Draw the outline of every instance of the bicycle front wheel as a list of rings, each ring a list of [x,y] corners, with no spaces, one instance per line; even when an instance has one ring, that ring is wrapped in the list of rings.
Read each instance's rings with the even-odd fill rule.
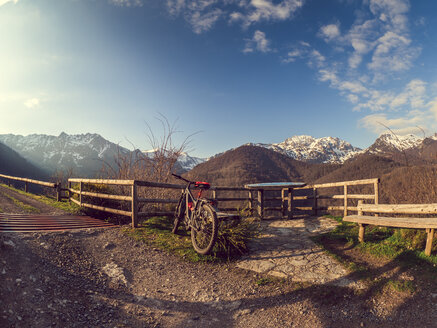
[[[198,215],[194,217],[193,222],[193,227],[191,230],[191,237],[193,246],[196,252],[203,255],[210,253],[216,241],[218,232],[218,222],[216,213],[214,209],[208,204],[202,204],[201,208]]]

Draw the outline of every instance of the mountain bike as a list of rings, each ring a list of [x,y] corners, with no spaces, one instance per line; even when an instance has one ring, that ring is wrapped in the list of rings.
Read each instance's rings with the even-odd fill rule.
[[[174,226],[172,232],[176,234],[179,226],[183,222],[187,230],[191,230],[191,236],[192,244],[196,252],[200,254],[205,255],[211,252],[217,239],[218,227],[217,211],[214,203],[210,200],[202,197],[202,191],[210,189],[210,184],[206,182],[196,182],[190,181],[176,174],[172,174],[174,177],[187,183],[185,188],[182,193],[175,211],[175,215]],[[198,189],[197,197],[193,196],[190,188]]]

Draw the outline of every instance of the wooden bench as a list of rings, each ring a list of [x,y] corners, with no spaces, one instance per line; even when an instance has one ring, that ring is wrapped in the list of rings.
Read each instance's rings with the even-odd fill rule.
[[[430,256],[435,229],[437,229],[437,217],[433,218],[426,218],[422,217],[418,218],[412,217],[390,217],[363,215],[363,212],[370,213],[409,214],[437,214],[437,204],[364,204],[360,200],[357,207],[358,215],[345,216],[342,221],[358,223],[359,227],[359,241],[363,243],[364,239],[365,227],[368,225],[382,226],[400,228],[426,229],[427,234],[427,238],[425,250],[426,255]]]

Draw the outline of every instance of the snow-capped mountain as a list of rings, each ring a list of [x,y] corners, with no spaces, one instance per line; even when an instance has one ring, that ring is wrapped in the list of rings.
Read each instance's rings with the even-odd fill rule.
[[[85,134],[69,135],[63,132],[59,136],[55,136],[40,134],[33,134],[26,136],[8,134],[0,135],[0,142],[1,142],[13,149],[30,162],[50,172],[73,169],[73,172],[77,175],[92,177],[96,175],[105,163],[112,165],[115,159],[119,153],[127,155],[130,151],[111,142],[99,135],[89,133]]]
[[[418,148],[422,145],[424,139],[416,136],[412,134],[402,136],[395,135],[391,133],[386,133],[380,135],[370,147],[365,150],[365,153],[378,154],[382,154],[396,152],[400,152],[411,149]],[[435,136],[430,138],[435,140]]]
[[[178,160],[178,161],[181,166],[183,170],[188,171],[192,169],[199,164],[200,164],[206,161],[206,159],[204,158],[202,158],[190,156],[186,153],[182,153]]]
[[[254,145],[264,147],[279,152],[297,160],[302,161],[316,163],[342,163],[346,160],[353,157],[362,152],[361,149],[353,146],[349,143],[338,138],[330,137],[316,138],[305,135],[293,136],[280,143],[266,144],[259,143]]]
[[[181,173],[189,171],[199,164],[204,162],[208,159],[203,158],[195,157],[189,155],[185,152],[182,152],[178,159],[177,163],[179,164],[180,168],[181,169],[179,173]],[[142,151],[142,153],[151,158],[153,158],[153,154],[155,150],[145,150],[147,151]]]

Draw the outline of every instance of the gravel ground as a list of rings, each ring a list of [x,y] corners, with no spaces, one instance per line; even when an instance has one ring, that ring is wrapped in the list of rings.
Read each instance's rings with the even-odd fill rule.
[[[218,264],[190,263],[164,251],[140,244],[123,234],[119,228],[104,228],[44,233],[0,233],[0,327],[312,327],[437,327],[437,293],[435,277],[424,277],[413,270],[402,269],[394,263],[362,258],[359,254],[340,245],[331,245],[338,251],[367,265],[373,278],[367,282],[364,290],[320,284],[310,284],[294,282],[290,279],[272,279],[256,273],[237,268],[234,263]],[[387,287],[387,281],[394,278],[413,282],[416,291],[401,291]],[[0,197],[0,208],[15,214],[19,209],[10,204],[6,207],[5,198]],[[54,213],[42,203],[38,208],[44,213]],[[350,274],[349,279],[355,279],[356,275]],[[38,206],[32,199],[32,206]]]

